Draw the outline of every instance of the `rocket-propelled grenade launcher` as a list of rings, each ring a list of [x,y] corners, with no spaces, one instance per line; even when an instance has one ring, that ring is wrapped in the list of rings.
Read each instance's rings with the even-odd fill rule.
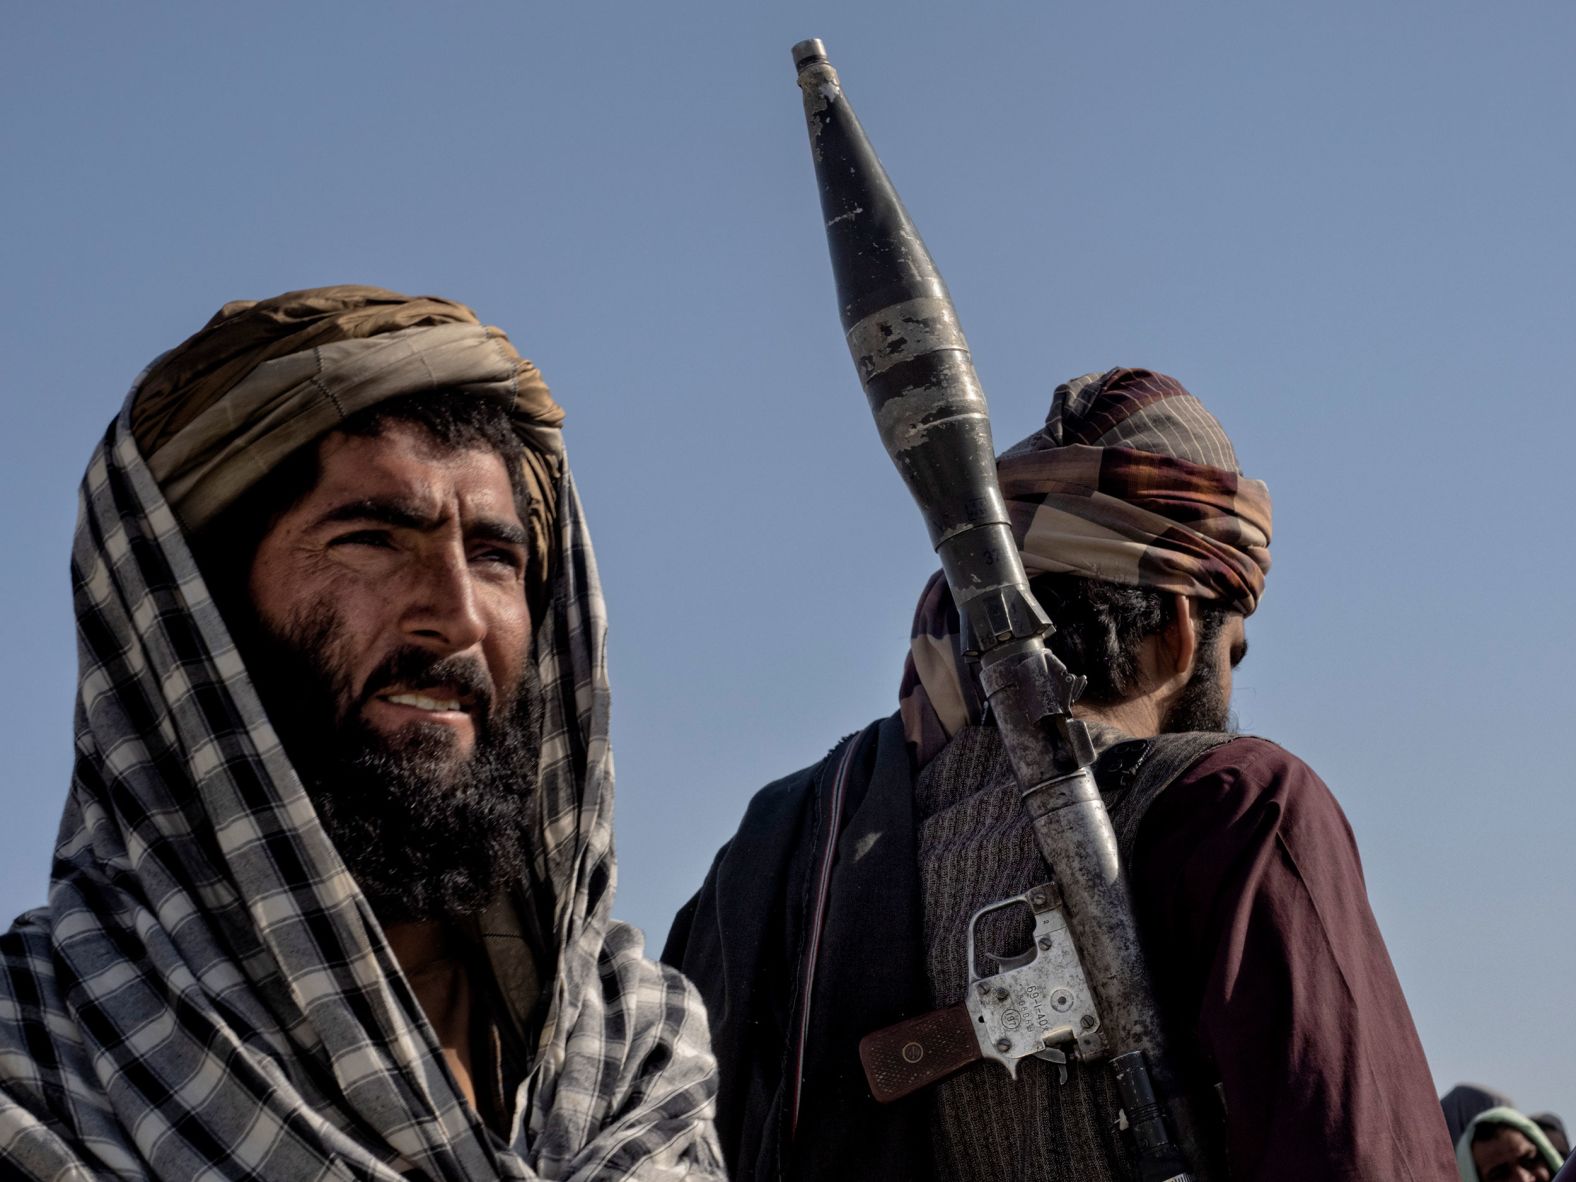
[[[1168,1060],[1112,826],[1089,770],[1095,758],[1084,724],[1070,716],[1083,683],[1056,659],[1043,640],[1053,629],[1029,589],[998,483],[986,402],[947,288],[846,99],[819,39],[793,46],[846,339],[884,446],[919,504],[962,620],[964,644],[998,724],[1054,883],[984,909],[974,919],[1011,905],[1025,905],[1035,916],[1036,946],[990,975],[973,963],[974,923],[970,929],[969,996],[956,1006],[870,1035],[860,1050],[876,1098],[895,1099],[982,1057],[1012,1069],[1029,1054],[1063,1064],[1069,1052],[1086,1062],[1109,1058],[1147,1182],[1203,1178],[1204,1153],[1180,1083]],[[979,1051],[958,1052],[963,1028],[975,1035]]]
[[[948,290],[841,90],[818,40],[794,47],[830,251],[847,341],[884,445],[920,507],[964,620],[967,651],[975,654],[1004,640],[1043,636],[1049,623],[1028,590],[995,473],[995,459],[986,404]]]

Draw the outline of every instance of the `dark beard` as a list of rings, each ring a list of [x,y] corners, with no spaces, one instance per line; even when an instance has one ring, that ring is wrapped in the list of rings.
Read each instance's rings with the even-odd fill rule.
[[[1217,663],[1200,659],[1195,664],[1194,671],[1163,721],[1161,733],[1181,733],[1194,731],[1236,732],[1236,720],[1230,708],[1230,702],[1223,689],[1220,669]]]
[[[338,621],[329,608],[323,607],[280,632],[258,622],[243,653],[268,713],[328,835],[382,923],[454,919],[479,913],[510,883],[523,879],[528,871],[529,821],[541,743],[543,694],[535,664],[528,659],[511,700],[492,702],[479,664],[472,659],[442,658],[419,648],[398,649],[369,676],[360,696],[352,697],[347,669],[335,656]],[[390,738],[365,723],[361,709],[380,688],[397,683],[447,682],[475,696],[475,738],[470,756],[459,758],[453,733],[437,724],[411,724]]]

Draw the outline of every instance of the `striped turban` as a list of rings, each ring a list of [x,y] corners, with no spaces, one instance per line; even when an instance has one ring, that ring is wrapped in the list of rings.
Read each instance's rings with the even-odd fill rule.
[[[1232,444],[1216,419],[1175,379],[1146,370],[1121,368],[1073,379],[1057,387],[1044,426],[997,457],[998,477],[1027,575],[1068,574],[1185,595],[1249,614],[1256,608],[1270,563],[1271,505],[1266,485],[1242,476]],[[928,582],[917,607],[900,693],[905,729],[923,764],[962,726],[978,719],[979,705],[959,651],[957,613],[940,572]]]
[[[265,300],[229,302],[196,334],[154,362],[139,385],[130,410],[131,429],[138,446],[188,535],[197,534],[293,451],[321,437],[350,415],[395,397],[427,391],[453,390],[493,399],[510,411],[521,444],[520,461],[530,498],[531,570],[545,581],[550,575],[559,476],[564,471],[560,430],[564,418],[535,365],[518,354],[502,330],[482,325],[468,306],[436,297],[412,297],[370,286],[342,285],[292,292]]]

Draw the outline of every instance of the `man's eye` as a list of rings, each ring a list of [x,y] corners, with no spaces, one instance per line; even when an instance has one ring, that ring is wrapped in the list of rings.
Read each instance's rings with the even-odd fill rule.
[[[474,560],[482,562],[506,566],[513,570],[521,570],[524,566],[524,559],[521,554],[513,550],[505,548],[488,548],[477,551],[473,556]]]
[[[338,546],[368,546],[380,548],[388,548],[393,544],[387,531],[377,530],[357,530],[334,537],[329,545]]]

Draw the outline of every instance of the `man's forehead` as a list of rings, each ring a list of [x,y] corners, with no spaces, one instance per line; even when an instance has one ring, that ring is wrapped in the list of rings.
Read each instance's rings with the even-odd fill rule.
[[[398,498],[436,508],[457,497],[464,506],[519,521],[511,480],[503,458],[487,447],[451,447],[441,443],[420,427],[396,422],[372,437],[331,432],[319,444],[319,479],[307,499],[321,507],[325,501],[350,502],[362,499]]]

